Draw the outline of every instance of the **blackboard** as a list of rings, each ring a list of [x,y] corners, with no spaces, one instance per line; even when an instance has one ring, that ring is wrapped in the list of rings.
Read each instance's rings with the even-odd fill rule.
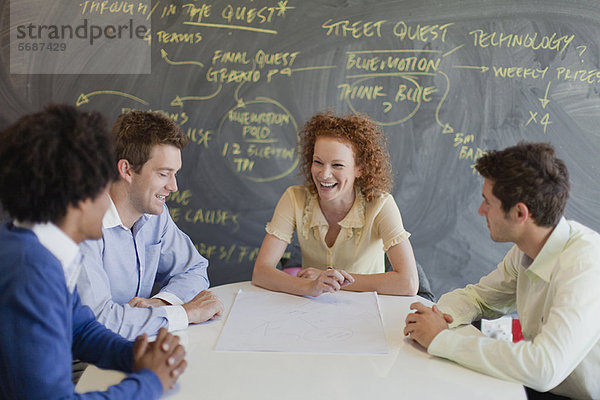
[[[572,191],[565,215],[600,231],[599,155],[600,151],[600,4],[596,1],[541,0],[537,1],[431,0],[392,1],[336,0],[155,1],[146,5],[140,0],[55,2],[50,16],[105,16],[146,21],[151,30],[145,42],[152,61],[135,64],[140,58],[98,49],[83,60],[94,66],[108,59],[115,69],[130,61],[141,73],[60,73],[36,70],[40,65],[8,65],[19,51],[11,49],[9,22],[28,22],[27,8],[36,10],[36,1],[20,0],[10,16],[8,0],[0,6],[1,36],[0,122],[3,127],[23,114],[41,109],[49,101],[73,104],[85,110],[100,110],[111,119],[128,109],[159,110],[175,119],[192,140],[183,153],[183,170],[178,174],[179,192],[168,201],[174,219],[209,260],[212,285],[250,279],[253,263],[275,204],[287,186],[301,182],[297,174],[297,129],[314,114],[327,108],[339,114],[359,112],[371,115],[384,129],[393,164],[395,183],[393,194],[399,206],[419,263],[423,266],[437,295],[477,280],[498,263],[509,245],[492,243],[483,218],[477,215],[482,180],[472,169],[475,159],[488,149],[502,148],[522,140],[551,142],[568,165],[572,179]],[[10,73],[10,67],[37,73]],[[82,59],[69,60],[69,68]],[[52,63],[40,67],[53,69]]]

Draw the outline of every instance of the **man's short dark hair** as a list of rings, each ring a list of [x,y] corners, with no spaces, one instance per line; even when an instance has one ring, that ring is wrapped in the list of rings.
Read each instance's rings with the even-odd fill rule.
[[[181,150],[188,144],[189,138],[173,120],[159,113],[155,112],[143,111],[135,110],[119,115],[111,130],[115,139],[117,160],[125,159],[132,165],[134,172],[139,172],[143,166],[148,160],[153,147],[157,145],[165,144],[174,146]]]
[[[80,201],[96,197],[116,176],[114,146],[104,118],[97,112],[81,112],[71,106],[50,104],[41,112],[25,115],[0,133],[0,200],[5,210],[12,218],[33,223],[50,222],[58,223],[65,217],[68,205],[77,206]]]
[[[564,212],[570,188],[568,171],[563,161],[556,157],[554,148],[549,143],[533,143],[521,142],[515,146],[499,151],[491,151],[477,160],[476,169],[482,176],[491,180],[494,184],[492,193],[501,200],[503,210],[507,213],[516,203],[521,202],[527,205],[533,219],[538,226],[555,226]]]

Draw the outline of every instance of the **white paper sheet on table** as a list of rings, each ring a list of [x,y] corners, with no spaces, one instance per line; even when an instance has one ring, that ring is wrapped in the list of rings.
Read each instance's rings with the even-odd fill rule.
[[[324,294],[315,298],[297,296],[274,292],[245,292],[240,290],[237,295],[217,344],[215,350],[240,351],[306,352],[325,353],[388,353],[377,293],[373,292],[358,293],[342,291],[334,294]]]

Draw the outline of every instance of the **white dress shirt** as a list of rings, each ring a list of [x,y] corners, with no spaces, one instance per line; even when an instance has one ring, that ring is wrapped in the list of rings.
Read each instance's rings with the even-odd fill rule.
[[[477,284],[456,290],[441,297],[438,303],[440,310],[453,316],[451,327],[470,322],[481,317],[494,318],[517,310],[525,340],[514,343],[483,337],[465,337],[451,330],[444,330],[434,338],[428,349],[428,353],[452,360],[472,369],[503,379],[517,381],[538,391],[546,391],[574,398],[600,399],[600,324],[598,320],[600,313],[600,235],[579,223],[561,219],[534,261],[515,246],[508,253],[496,269]]]

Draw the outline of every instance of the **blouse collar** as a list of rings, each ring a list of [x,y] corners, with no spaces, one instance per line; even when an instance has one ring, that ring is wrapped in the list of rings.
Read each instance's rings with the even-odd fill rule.
[[[351,208],[344,218],[339,223],[342,229],[346,231],[346,239],[350,239],[353,235],[353,232],[356,232],[356,240],[359,239],[361,230],[365,223],[365,199],[360,189],[355,185],[355,199]],[[303,226],[302,235],[308,239],[310,229],[314,231],[316,236],[317,231],[322,227],[327,228],[329,225],[322,211],[318,202],[318,195],[314,194],[309,191],[307,195],[307,199],[303,213]]]

